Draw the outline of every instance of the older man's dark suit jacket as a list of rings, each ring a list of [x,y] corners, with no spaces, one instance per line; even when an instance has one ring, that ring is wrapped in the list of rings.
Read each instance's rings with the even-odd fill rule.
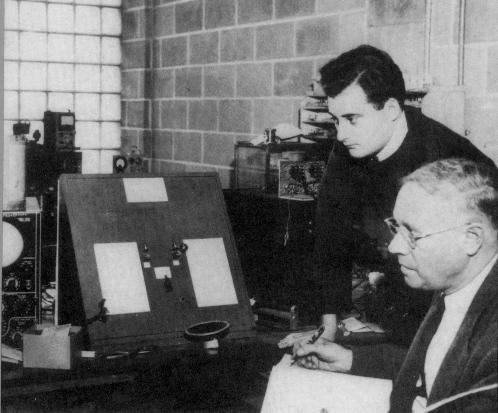
[[[497,350],[498,344],[498,262],[493,268],[478,291],[446,356],[435,379],[428,401],[428,405],[453,395],[472,389],[497,382],[498,362]],[[392,345],[383,345],[354,348],[352,374],[395,379],[391,399],[391,413],[411,412],[412,400],[409,389],[418,376],[418,372],[410,368],[411,362],[418,352],[418,338],[427,319],[424,319],[408,351]],[[463,398],[447,407],[437,411],[448,411],[462,413],[496,413],[498,409],[498,391],[494,389]]]

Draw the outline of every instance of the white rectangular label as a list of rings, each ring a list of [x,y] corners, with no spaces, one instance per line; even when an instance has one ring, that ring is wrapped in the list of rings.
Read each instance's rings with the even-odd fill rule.
[[[164,179],[159,177],[154,178],[123,178],[123,180],[127,202],[131,203],[152,202],[164,202],[168,201],[167,191],[165,186]]]
[[[232,276],[229,265],[223,240],[222,238],[208,238],[204,239],[188,239],[183,241],[188,247],[186,254],[195,294],[198,306],[201,307],[225,305],[236,305],[238,302]]]
[[[94,248],[96,259],[99,280],[101,288],[102,296],[105,300],[105,306],[111,315],[116,314],[125,314],[141,312],[149,312],[150,308],[137,243],[135,242],[126,242],[122,243],[106,243],[94,244]]]

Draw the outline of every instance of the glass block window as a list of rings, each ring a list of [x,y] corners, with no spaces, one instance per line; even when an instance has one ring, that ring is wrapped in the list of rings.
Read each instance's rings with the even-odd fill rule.
[[[4,46],[4,135],[12,135],[12,125],[20,119],[30,120],[30,135],[38,128],[43,138],[43,111],[74,111],[76,118],[76,145],[82,150],[82,169],[84,173],[112,173],[112,156],[119,153],[121,110],[120,103],[121,81],[121,48],[120,44],[121,26],[121,0],[3,0],[5,5]]]

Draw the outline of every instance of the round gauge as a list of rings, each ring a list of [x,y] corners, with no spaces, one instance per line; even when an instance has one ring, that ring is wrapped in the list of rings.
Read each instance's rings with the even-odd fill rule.
[[[4,221],[2,222],[3,226],[3,248],[2,263],[2,267],[6,267],[14,263],[21,255],[24,247],[23,238],[21,234],[17,228],[13,225]]]
[[[3,286],[3,291],[8,292],[16,291],[20,290],[21,286],[21,281],[19,276],[15,274],[7,274],[9,275],[5,276],[2,282]]]

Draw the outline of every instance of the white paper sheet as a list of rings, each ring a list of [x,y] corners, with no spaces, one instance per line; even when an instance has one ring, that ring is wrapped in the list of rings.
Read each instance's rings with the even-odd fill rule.
[[[165,186],[164,179],[159,177],[154,178],[123,178],[123,181],[127,202],[131,203],[148,202],[164,202],[168,201],[167,191]]]
[[[141,312],[149,312],[150,308],[137,244],[136,242],[126,242],[122,243],[106,243],[94,244],[94,249],[96,260],[99,280],[101,288],[102,296],[105,300],[105,306],[111,315],[116,314],[125,314]]]
[[[204,239],[188,239],[183,241],[188,247],[186,254],[198,307],[226,305],[233,305],[238,303],[235,289],[224,245],[222,238],[208,238]]]
[[[266,392],[261,413],[319,413],[323,411],[330,413],[386,413],[389,409],[389,398],[392,388],[392,382],[387,380],[314,370],[309,370],[296,365],[290,365],[291,359],[290,355],[285,355],[279,364],[273,367]]]

